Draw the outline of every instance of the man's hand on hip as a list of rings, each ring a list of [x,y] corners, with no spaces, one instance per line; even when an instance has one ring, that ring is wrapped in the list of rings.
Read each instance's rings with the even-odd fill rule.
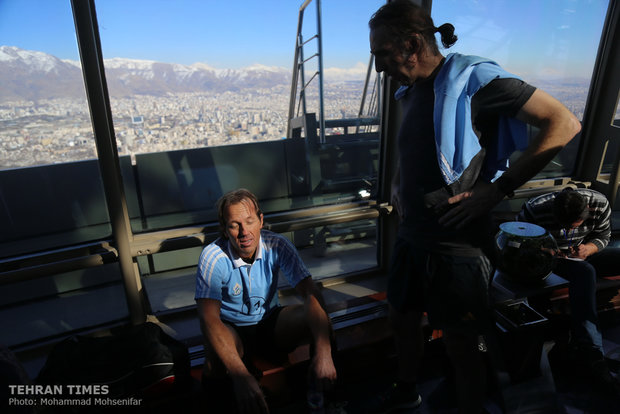
[[[505,197],[494,184],[478,181],[471,191],[464,192],[451,197],[446,201],[437,206],[438,211],[449,207],[449,210],[439,218],[438,223],[446,227],[453,227],[457,229],[462,228],[477,218],[489,213],[495,205]]]

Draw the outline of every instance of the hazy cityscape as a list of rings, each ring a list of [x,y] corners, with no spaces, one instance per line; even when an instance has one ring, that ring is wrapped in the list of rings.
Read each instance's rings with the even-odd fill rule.
[[[198,67],[183,67],[145,61],[111,60],[108,83],[114,128],[119,155],[128,155],[282,139],[286,138],[290,95],[290,73],[284,69],[262,67],[240,72],[218,73]],[[0,170],[92,159],[97,157],[89,110],[84,91],[77,88],[81,82],[79,63],[60,60],[50,55],[3,46],[4,60],[0,59],[0,72],[4,78],[15,72],[14,78],[5,79],[6,88],[0,95]],[[358,117],[364,86],[364,81],[326,82],[324,89],[324,112],[326,120]],[[581,120],[589,86],[586,79],[546,81],[528,80],[532,84],[545,90],[565,104]],[[307,91],[307,112],[319,112],[317,85]],[[29,59],[35,59],[41,69],[34,71]],[[327,135],[343,131],[326,131]]]
[[[182,93],[166,96],[154,96],[138,95],[131,98],[110,98],[119,155],[128,155],[147,152],[154,152],[282,139],[286,137],[290,86],[282,86],[252,91],[213,93]],[[67,162],[95,158],[96,152],[87,102],[85,96],[83,100],[63,98],[24,102],[13,102],[0,105],[0,169]],[[336,84],[326,87],[324,103],[326,120],[357,116],[360,107],[363,82]],[[310,112],[318,112],[318,101],[315,96],[306,100]]]

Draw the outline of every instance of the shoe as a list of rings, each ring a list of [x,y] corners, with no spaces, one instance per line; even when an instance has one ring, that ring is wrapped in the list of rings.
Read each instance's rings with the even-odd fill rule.
[[[419,407],[422,401],[420,394],[417,391],[415,384],[410,385],[402,382],[397,382],[390,385],[388,389],[376,396],[376,397],[369,405],[368,413],[389,413],[394,410],[407,408],[411,409]]]

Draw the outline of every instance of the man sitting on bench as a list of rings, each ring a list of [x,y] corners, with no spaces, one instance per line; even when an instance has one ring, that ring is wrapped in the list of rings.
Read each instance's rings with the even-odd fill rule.
[[[620,386],[610,373],[604,358],[601,333],[598,328],[596,297],[596,289],[597,277],[615,276],[620,274],[620,248],[608,247],[611,233],[610,221],[611,209],[608,201],[602,193],[589,189],[574,189],[567,187],[561,191],[544,194],[531,199],[525,204],[517,217],[519,221],[531,222],[547,229],[556,240],[559,248],[559,258],[556,262],[554,272],[569,281],[569,299],[571,315],[571,329],[570,352],[584,373],[604,388],[615,393],[620,393]]]
[[[256,378],[249,372],[253,369],[248,363],[254,355],[268,356],[292,350],[305,341],[311,345],[311,362],[309,370],[309,384],[319,389],[335,381],[337,374],[332,358],[330,319],[323,308],[321,295],[293,245],[284,236],[262,229],[263,217],[255,195],[244,188],[225,194],[217,203],[221,237],[205,247],[200,256],[196,280],[196,298],[200,322],[205,342],[205,357],[203,385],[208,395],[214,398],[208,404],[218,404],[226,412],[233,412],[235,402],[240,413],[265,413],[269,411],[265,398]],[[277,284],[280,271],[303,298],[303,305],[279,306]],[[224,388],[223,383],[234,390],[234,397]],[[317,405],[321,401],[311,401]]]

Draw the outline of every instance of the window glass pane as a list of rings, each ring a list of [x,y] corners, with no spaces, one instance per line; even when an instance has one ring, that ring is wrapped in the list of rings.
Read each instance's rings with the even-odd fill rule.
[[[559,100],[581,120],[583,116],[589,87],[608,2],[600,0],[562,0],[551,2],[544,2],[533,0],[501,0],[490,2],[451,0],[433,2],[432,14],[436,27],[447,22],[454,24],[459,39],[454,46],[444,51],[483,56],[495,60],[507,70],[518,75],[531,84],[547,92]],[[574,167],[579,144],[578,135],[537,177],[569,175]],[[537,131],[532,129],[531,136]]]
[[[296,244],[305,263],[315,278],[320,279],[359,271],[377,266],[376,243],[376,232],[377,224],[376,220],[361,220],[352,222],[317,227],[298,234],[294,234],[290,237]]]
[[[306,125],[297,140],[287,136],[287,131],[299,8],[299,3],[274,1],[212,2],[129,2],[112,0],[96,2],[106,74],[119,153],[131,157],[134,175],[126,177],[126,188],[136,188],[135,198],[128,203],[137,206],[131,226],[136,233],[213,219],[213,204],[221,194],[238,187],[246,187],[258,194],[260,200],[277,211],[352,200],[363,190],[373,193],[376,182],[379,144],[377,126],[358,126],[356,122],[361,110],[364,117],[376,102],[369,96],[361,103],[369,56],[367,20],[384,1],[370,0],[356,3],[355,9],[337,1],[322,1],[324,99],[327,139],[323,145],[316,145],[316,130]],[[309,61],[304,67],[306,90],[306,111],[312,120],[319,120],[318,57],[311,58],[318,52],[316,2],[311,2],[304,11],[302,37],[308,42],[303,51]],[[371,95],[375,85],[373,76],[367,89]],[[342,19],[344,7],[348,18]]]
[[[361,124],[357,118],[377,116],[376,77],[370,77],[367,97],[361,102],[369,66],[368,20],[384,1],[368,0],[357,2],[354,9],[341,1],[321,1],[324,112],[327,138],[319,145],[320,100],[318,51],[316,1],[310,3],[303,13],[302,39],[307,42],[302,52],[307,61],[296,92],[304,85],[305,104],[297,97],[294,116],[309,120],[292,135],[287,133],[300,3],[279,1],[205,2],[188,1],[168,2],[105,0],[96,3],[105,68],[119,153],[131,160],[131,174],[124,174],[132,222],[133,233],[216,222],[215,202],[223,193],[243,186],[258,195],[262,211],[266,214],[372,198],[376,187],[379,153],[378,120]],[[312,273],[316,279],[376,267],[376,220],[361,230],[359,224],[345,223],[337,228],[319,228],[287,234],[308,260],[313,258]],[[147,294],[155,312],[193,305],[194,275],[200,247],[145,256],[138,259]],[[340,266],[313,254],[320,249],[324,258],[343,252]],[[366,258],[345,266],[345,257],[356,255]]]
[[[110,264],[103,266],[60,274],[38,279],[24,281],[2,286],[2,295],[0,299],[0,319],[3,331],[3,343],[8,346],[23,345],[47,337],[53,338],[77,330],[93,328],[105,323],[122,320],[128,318],[128,311],[120,276],[118,264]]]
[[[608,139],[606,145],[605,150],[605,154],[601,168],[601,174],[610,174],[612,171],[614,161],[620,153],[620,139]]]
[[[70,2],[56,2],[9,0],[0,2],[0,75],[2,82],[0,89],[0,224],[0,258],[107,237],[111,234],[96,155],[95,145],[82,76]]]

